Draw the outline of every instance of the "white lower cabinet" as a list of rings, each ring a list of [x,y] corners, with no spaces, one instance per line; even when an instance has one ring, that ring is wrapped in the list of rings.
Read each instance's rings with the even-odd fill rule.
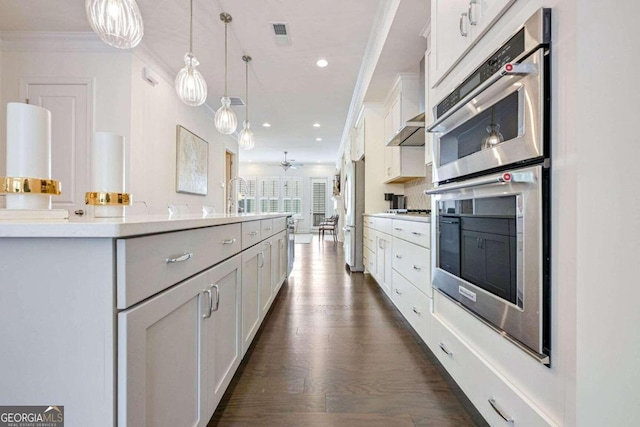
[[[283,231],[274,237],[275,242],[274,245],[277,246],[277,257],[274,257],[272,261],[277,266],[276,270],[272,265],[272,271],[277,272],[277,276],[273,284],[273,297],[275,298],[285,279],[286,279],[288,263],[287,244],[286,232]]]
[[[393,274],[393,294],[392,299],[394,303],[405,318],[422,339],[425,343],[429,344],[431,332],[430,325],[431,313],[432,309],[431,304],[431,299],[421,292],[415,286],[396,271],[394,269]]]
[[[241,298],[242,304],[242,354],[244,355],[249,347],[260,325],[260,285],[262,273],[262,266],[264,263],[264,257],[261,245],[256,245],[247,250],[242,253],[242,294]]]
[[[546,427],[557,425],[546,416],[501,374],[497,371],[459,337],[444,323],[434,316],[431,323],[432,329],[432,350],[440,361],[488,423],[493,426],[507,426],[511,425],[520,426]]]
[[[257,245],[262,247],[261,256],[259,267],[260,273],[259,287],[260,291],[259,299],[260,305],[260,320],[262,321],[265,317],[271,305],[273,295],[272,291],[273,289],[272,280],[273,282],[272,270],[273,266],[272,262],[274,257],[273,254],[273,240],[267,240]]]
[[[238,304],[240,255],[193,277],[135,307],[118,313],[118,375],[119,379],[118,400],[118,425],[147,426],[206,425],[235,370],[240,361]]]

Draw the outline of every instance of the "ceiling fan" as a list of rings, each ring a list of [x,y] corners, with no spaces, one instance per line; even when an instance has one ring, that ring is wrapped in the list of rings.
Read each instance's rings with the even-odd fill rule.
[[[284,171],[286,171],[290,168],[293,169],[297,169],[297,167],[301,167],[305,165],[301,164],[294,164],[295,160],[291,159],[287,161],[287,156],[288,152],[284,150],[284,161],[283,161],[278,165],[282,167]]]

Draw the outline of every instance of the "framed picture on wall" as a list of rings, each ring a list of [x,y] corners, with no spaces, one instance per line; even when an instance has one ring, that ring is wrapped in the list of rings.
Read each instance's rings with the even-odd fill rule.
[[[177,125],[177,134],[176,192],[200,195],[207,195],[208,189],[208,143],[182,126]]]

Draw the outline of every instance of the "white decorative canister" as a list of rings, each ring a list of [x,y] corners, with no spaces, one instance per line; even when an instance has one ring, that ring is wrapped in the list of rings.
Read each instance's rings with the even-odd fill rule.
[[[86,193],[86,203],[94,206],[94,217],[124,217],[124,206],[131,204],[130,195],[125,192],[124,137],[113,133],[105,132],[95,132],[93,136],[91,171],[91,192]]]

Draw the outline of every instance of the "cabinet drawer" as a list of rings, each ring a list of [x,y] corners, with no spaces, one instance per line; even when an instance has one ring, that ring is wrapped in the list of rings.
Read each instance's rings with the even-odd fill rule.
[[[396,271],[393,271],[393,288],[392,299],[405,318],[427,345],[430,341],[431,299],[422,293]]]
[[[153,295],[235,254],[240,252],[241,224],[230,224],[221,226],[202,228],[134,238],[117,240],[117,308],[124,309]]]
[[[427,248],[430,248],[430,223],[398,220],[393,220],[393,236],[397,237]]]
[[[273,219],[264,219],[260,221],[261,227],[261,238],[264,239],[269,237],[274,234],[274,224]]]
[[[374,220],[374,226],[375,230],[391,235],[392,233],[392,220],[391,218],[387,218],[375,217]]]
[[[427,296],[432,297],[430,254],[430,250],[395,237],[393,239],[393,252],[392,267]]]
[[[261,221],[251,221],[247,222],[242,222],[242,248],[243,250],[257,243],[262,240],[261,235]]]
[[[364,216],[364,227],[368,227],[373,228],[375,224],[374,217],[368,216]]]
[[[490,425],[554,426],[556,424],[536,407],[498,372],[488,364],[452,331],[436,317],[432,317],[432,349],[440,361],[481,414]],[[510,418],[514,421],[510,425],[504,418]],[[499,410],[504,417],[500,415]]]
[[[279,218],[274,218],[273,221],[273,231],[274,233],[278,233],[282,231],[285,231],[287,226],[287,218],[285,217],[281,217]]]
[[[370,229],[366,227],[364,227],[363,232],[363,246],[372,250],[375,248],[375,237],[374,232]]]

